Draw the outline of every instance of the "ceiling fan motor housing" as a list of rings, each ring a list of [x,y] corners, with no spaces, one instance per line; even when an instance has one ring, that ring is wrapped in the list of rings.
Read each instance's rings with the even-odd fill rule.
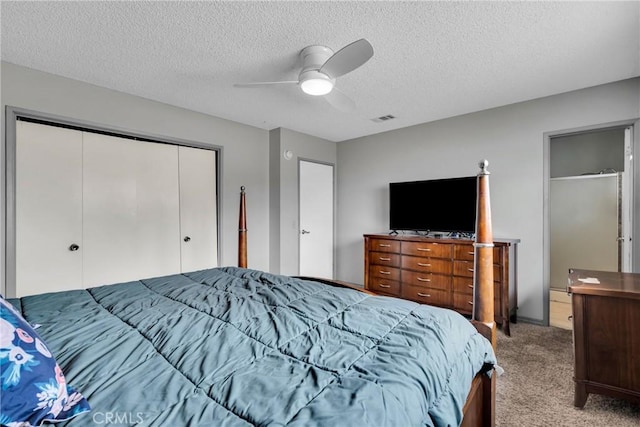
[[[303,64],[302,70],[299,76],[299,82],[300,86],[305,93],[312,95],[324,95],[331,91],[335,83],[335,78],[331,78],[326,74],[319,71],[323,64],[333,55],[333,51],[329,48],[324,46],[308,46],[302,50],[300,54],[302,58]]]
[[[324,63],[334,54],[333,50],[325,46],[316,45],[312,46],[309,46],[303,49],[300,53],[303,63],[302,69],[302,73],[311,69],[315,70],[319,70]]]

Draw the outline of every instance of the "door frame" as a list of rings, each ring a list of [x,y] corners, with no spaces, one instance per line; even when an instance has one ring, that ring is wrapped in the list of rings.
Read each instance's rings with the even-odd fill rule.
[[[297,233],[298,261],[298,274],[300,274],[301,258],[301,246],[300,242],[302,225],[301,227],[301,179],[300,169],[301,171],[301,162],[315,163],[332,167],[332,183],[333,189],[332,212],[333,222],[332,239],[332,278],[335,278],[336,270],[336,241],[335,237],[336,233],[336,184],[336,168],[334,163],[316,160],[299,156],[297,164],[298,190],[298,229]]]
[[[221,260],[221,247],[222,241],[220,228],[223,221],[222,215],[223,211],[222,204],[221,189],[224,188],[222,182],[223,146],[147,133],[142,133],[119,127],[32,110],[11,106],[6,106],[5,115],[5,151],[4,155],[5,177],[5,186],[1,188],[5,219],[2,225],[4,240],[4,255],[0,260],[3,274],[0,274],[0,293],[4,296],[15,295],[16,289],[16,157],[17,141],[16,122],[20,119],[24,119],[45,124],[64,127],[149,142],[191,147],[216,151],[216,171],[217,227],[218,265]]]
[[[632,152],[624,155],[631,154],[637,158],[640,158],[640,119],[633,119],[586,126],[543,133],[543,268],[543,318],[541,324],[549,327],[550,315],[550,222],[549,204],[550,182],[550,149],[551,139],[557,137],[598,131],[616,128],[632,127]],[[629,197],[628,203],[632,207],[629,220],[631,225],[628,235],[631,239],[632,265],[632,271],[640,271],[640,197],[633,197],[633,188],[640,188],[640,166],[632,167],[628,176],[632,177],[629,188],[629,194],[623,196]]]

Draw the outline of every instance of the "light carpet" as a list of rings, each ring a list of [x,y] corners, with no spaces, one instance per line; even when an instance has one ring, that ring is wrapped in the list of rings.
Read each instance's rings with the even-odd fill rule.
[[[520,426],[524,427],[537,426],[593,426],[640,427],[640,405],[591,393],[583,409],[574,408],[573,355],[572,331],[551,327],[544,327],[520,322],[516,324],[511,324],[511,338],[498,331],[497,348],[498,364],[506,371],[497,379],[496,426]]]

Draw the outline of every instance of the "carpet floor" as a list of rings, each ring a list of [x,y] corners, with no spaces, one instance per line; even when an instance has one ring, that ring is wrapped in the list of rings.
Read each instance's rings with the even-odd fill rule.
[[[572,331],[551,327],[545,327],[523,323],[511,324],[511,337],[506,336],[499,329],[497,343],[498,364],[506,371],[497,379],[496,418],[496,425],[505,427],[516,426],[522,427],[541,426],[593,426],[640,427],[640,405],[599,395],[590,394],[583,409],[574,408],[573,357]]]

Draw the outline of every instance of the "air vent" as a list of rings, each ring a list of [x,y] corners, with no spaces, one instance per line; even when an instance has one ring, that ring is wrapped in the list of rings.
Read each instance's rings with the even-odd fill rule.
[[[391,115],[386,115],[384,116],[383,116],[371,119],[374,122],[379,123],[394,119],[396,118],[395,116]]]

